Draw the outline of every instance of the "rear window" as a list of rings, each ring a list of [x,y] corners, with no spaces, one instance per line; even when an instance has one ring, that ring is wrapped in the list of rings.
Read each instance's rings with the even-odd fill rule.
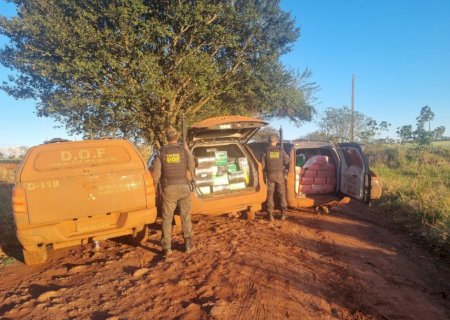
[[[43,172],[64,169],[74,169],[78,168],[117,164],[121,163],[128,162],[131,158],[128,152],[124,147],[118,146],[109,146],[105,147],[85,147],[65,149],[58,150],[44,151],[39,152],[35,159],[33,166],[35,170]]]
[[[360,168],[363,168],[363,161],[360,154],[357,149],[349,147],[350,148],[341,148],[341,149],[343,152],[346,162],[348,166],[356,166]]]

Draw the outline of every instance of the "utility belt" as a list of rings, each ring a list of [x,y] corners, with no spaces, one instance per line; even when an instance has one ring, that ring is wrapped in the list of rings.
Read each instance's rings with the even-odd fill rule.
[[[187,178],[182,179],[170,180],[163,178],[162,181],[162,187],[164,188],[168,186],[177,185],[189,185],[189,182]]]

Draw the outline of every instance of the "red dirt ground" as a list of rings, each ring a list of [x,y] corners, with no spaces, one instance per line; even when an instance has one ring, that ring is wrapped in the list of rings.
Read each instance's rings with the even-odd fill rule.
[[[270,223],[260,214],[255,221],[225,217],[197,217],[194,225],[196,250],[189,254],[182,253],[182,239],[180,235],[175,236],[174,254],[165,260],[159,253],[160,223],[154,226],[146,243],[137,248],[115,241],[104,241],[101,252],[95,252],[90,245],[52,251],[46,264],[35,267],[17,264],[3,268],[0,283],[0,318],[5,319],[329,319],[450,319],[450,267],[445,262],[430,254],[409,235],[392,227],[389,221],[372,212],[366,207],[353,204],[341,211],[324,216],[305,212],[289,212],[289,220]]]

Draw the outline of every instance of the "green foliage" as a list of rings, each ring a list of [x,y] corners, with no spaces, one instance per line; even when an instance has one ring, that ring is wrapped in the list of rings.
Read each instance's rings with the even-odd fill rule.
[[[345,106],[339,108],[331,107],[327,108],[321,118],[318,122],[320,128],[320,132],[324,134],[331,141],[336,143],[341,142],[346,142],[350,141],[351,137],[350,138],[352,113],[351,109]],[[365,129],[366,125],[366,116],[359,112],[355,110],[355,136],[357,136]]]
[[[440,126],[431,131],[431,122],[434,118],[434,114],[428,104],[421,109],[419,116],[415,119],[417,120],[416,128],[413,132],[412,125],[405,125],[401,127],[398,127],[396,132],[401,139],[402,143],[407,142],[413,142],[420,146],[428,146],[433,140],[437,140],[442,139],[443,135],[445,132],[445,126]],[[428,130],[425,129],[425,125],[428,121]]]
[[[448,150],[437,147],[428,148],[404,147],[385,147],[380,145],[375,148],[371,146],[365,151],[371,155],[370,159],[372,168],[383,180],[383,194],[377,205],[382,207],[386,211],[405,223],[410,224],[413,229],[419,229],[419,233],[428,236],[430,240],[439,242],[446,245],[450,245],[450,155]]]
[[[2,236],[0,240],[0,267],[16,262],[16,260],[11,256],[18,256],[21,250],[16,237],[16,232],[15,225],[12,213],[12,190],[13,186],[12,184],[0,183],[0,233]],[[15,168],[10,171],[14,172]],[[0,169],[2,169],[1,165]]]
[[[411,125],[405,125],[401,127],[398,127],[396,132],[400,138],[402,143],[409,142],[413,139],[413,130]]]
[[[269,125],[268,125],[259,130],[252,138],[253,141],[258,142],[268,142],[269,136],[273,134],[279,136],[279,130]]]
[[[301,137],[299,137],[299,140],[305,140],[322,141],[328,141],[329,139],[329,138],[326,133],[320,130],[318,130]]]
[[[290,15],[280,9],[278,0],[244,0],[240,1],[194,0],[179,1],[159,0],[152,1],[144,0],[105,1],[99,0],[54,0],[42,1],[16,0],[18,15],[10,19],[0,16],[0,34],[9,38],[10,42],[0,52],[0,62],[13,71],[1,88],[16,98],[30,98],[38,100],[37,110],[39,116],[49,116],[64,124],[70,133],[83,134],[90,137],[102,135],[125,137],[151,142],[164,140],[163,130],[167,127],[181,127],[181,114],[186,113],[189,123],[211,116],[234,114],[250,114],[265,117],[286,117],[298,124],[311,119],[314,109],[310,102],[316,86],[308,81],[310,71],[299,74],[285,68],[279,60],[280,56],[288,52],[300,33]]]
[[[313,136],[319,138],[319,140],[329,140],[335,143],[346,142],[350,142],[351,136],[352,110],[346,106],[338,108],[331,107],[326,109],[324,113],[318,122],[320,128],[318,132],[311,133]],[[354,128],[355,140],[360,142],[367,143],[372,142],[376,136],[389,129],[391,124],[385,121],[381,121],[378,125],[377,121],[367,116],[360,112],[356,111],[354,113]]]
[[[377,121],[369,117],[366,117],[366,128],[362,131],[357,133],[357,135],[362,143],[369,143],[373,141],[376,136],[380,134],[384,131],[388,131],[388,130],[391,125],[391,124],[385,121],[383,121],[378,124]]]

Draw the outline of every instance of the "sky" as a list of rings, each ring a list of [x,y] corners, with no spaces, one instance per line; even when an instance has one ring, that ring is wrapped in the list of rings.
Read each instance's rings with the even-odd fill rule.
[[[426,105],[430,106],[435,115],[432,128],[442,125],[447,128],[445,135],[450,136],[450,18],[450,1],[446,0],[304,0],[281,0],[281,7],[295,18],[301,34],[289,53],[280,59],[287,67],[301,71],[308,67],[313,73],[311,80],[316,82],[320,87],[315,105],[317,116],[313,122],[297,127],[285,120],[275,120],[270,122],[276,128],[283,126],[285,139],[293,139],[318,129],[317,120],[327,107],[351,106],[351,89],[352,75],[355,75],[355,109],[379,122],[384,120],[392,124],[389,135],[396,139],[395,128],[408,124],[414,125],[421,108]],[[0,146],[32,146],[55,137],[74,139],[79,137],[68,136],[63,128],[54,128],[59,125],[51,119],[37,117],[35,113],[36,100],[16,100],[0,90]],[[13,5],[0,0],[0,14],[8,16],[14,15],[15,10]],[[0,81],[6,80],[9,71],[0,64]],[[0,37],[0,48],[6,43],[7,39]]]

